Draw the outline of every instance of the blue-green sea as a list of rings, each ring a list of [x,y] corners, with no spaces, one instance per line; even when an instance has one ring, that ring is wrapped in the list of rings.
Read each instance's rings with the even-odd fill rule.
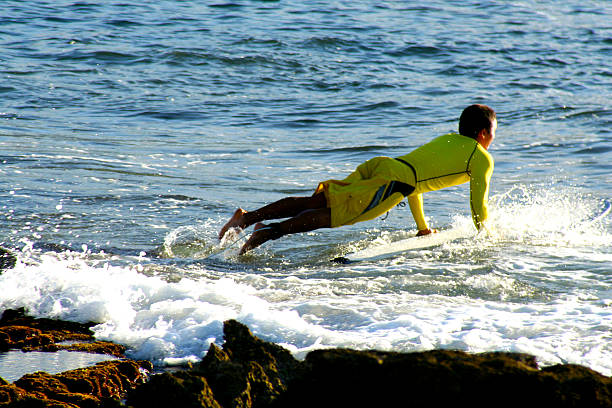
[[[263,339],[283,345],[301,359],[310,350],[328,347],[372,348],[406,352],[443,348],[473,352],[512,351],[534,354],[541,366],[573,362],[612,376],[612,215],[591,221],[612,195],[612,8],[609,0],[433,1],[261,1],[4,0],[0,15],[0,245],[18,256],[15,267],[0,274],[0,310],[23,307],[33,316],[99,323],[93,329],[97,338],[127,345],[130,358],[152,359],[159,368],[200,360],[212,342],[223,344],[222,322],[237,318]],[[497,110],[499,128],[490,152],[496,160],[490,194],[491,233],[369,262],[337,266],[329,260],[358,249],[391,242],[417,233],[409,208],[395,208],[387,217],[343,228],[321,230],[272,241],[242,257],[237,255],[240,243],[218,242],[217,233],[238,206],[251,210],[283,197],[311,195],[319,181],[347,176],[358,164],[375,156],[399,157],[440,134],[455,131],[462,108],[480,102]],[[468,184],[425,194],[425,212],[435,229],[471,228]],[[0,376],[10,377],[11,369],[0,354]]]

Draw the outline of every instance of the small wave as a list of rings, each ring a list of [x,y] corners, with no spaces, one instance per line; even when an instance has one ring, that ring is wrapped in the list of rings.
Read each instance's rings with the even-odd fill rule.
[[[606,153],[612,151],[612,147],[608,146],[598,146],[594,147],[590,147],[576,151],[575,150],[574,154],[580,154],[589,155],[601,153]]]
[[[80,2],[76,2],[72,4],[67,6],[66,7],[71,10],[81,12],[87,12],[99,10],[98,9],[103,6],[96,4],[92,3]]]
[[[549,57],[551,58],[537,58],[532,61],[532,64],[536,65],[540,65],[550,67],[561,67],[566,66],[571,64],[571,62],[566,61],[559,58]]]
[[[114,20],[110,20],[106,21],[106,24],[117,27],[122,27],[120,28],[134,26],[139,26],[144,25],[140,22],[132,20],[118,19],[112,19]]]
[[[566,143],[562,142],[536,142],[520,146],[521,152],[534,153],[543,153],[541,152],[546,151],[555,150],[553,151],[565,150],[575,148],[581,145],[583,143],[573,142],[575,143],[569,142]]]
[[[610,110],[606,110],[600,109],[602,110],[586,110],[574,112],[569,114],[564,117],[569,119],[573,118],[590,117],[595,117],[610,116],[612,115],[612,111]]]
[[[191,50],[175,49],[161,54],[161,60],[169,64],[192,64],[196,66],[202,66],[210,64],[219,64],[229,67],[254,66],[269,67],[283,69],[299,69],[304,66],[301,62],[293,58],[285,58],[284,56],[274,55],[275,56],[254,52],[253,48],[241,54],[237,49],[234,55],[218,52],[209,52],[201,50]]]
[[[83,21],[82,19],[72,18],[68,18],[56,16],[46,16],[48,17],[44,17],[44,20],[48,22],[57,23],[63,23],[68,24]]]
[[[369,104],[357,107],[358,108],[351,109],[348,111],[359,112],[365,112],[382,109],[395,108],[400,106],[400,104],[394,101],[385,101],[383,102]]]
[[[361,146],[343,147],[327,149],[311,149],[293,150],[292,153],[322,154],[325,155],[332,153],[345,153],[381,151],[389,151],[392,147],[384,145],[368,145],[366,146]]]
[[[422,56],[424,57],[441,56],[449,55],[448,51],[435,46],[415,45],[412,45],[391,51],[384,52],[385,54],[390,56],[397,57],[403,57]]]
[[[55,59],[59,61],[91,61],[105,63],[111,63],[124,64],[145,62],[149,62],[151,60],[140,55],[122,52],[103,50],[100,51],[86,52],[78,50],[58,55],[48,55],[47,57]]]
[[[283,122],[282,127],[295,128],[314,127],[314,126],[323,124],[324,122],[320,120],[309,118],[305,118],[301,119],[295,119],[297,120]]]
[[[343,38],[333,37],[325,36],[327,37],[314,37],[307,40],[303,43],[304,46],[312,48],[316,48],[326,50],[340,50],[340,48],[343,52],[358,51],[368,51],[373,50],[369,47],[363,46],[359,41],[353,40],[348,40]]]
[[[208,5],[208,7],[218,9],[239,9],[245,6],[239,3],[229,2],[227,3],[217,3]]]
[[[601,201],[593,198],[583,197],[577,192],[569,188],[552,188],[548,186],[535,186],[517,185],[503,194],[497,195],[491,198],[492,209],[491,214],[491,224],[501,240],[508,239],[532,245],[582,247],[604,247],[610,245],[612,237],[604,231],[593,224],[593,217],[600,213]]]
[[[19,118],[19,114],[10,112],[0,112],[0,119],[17,119]],[[2,89],[1,87],[0,89]]]
[[[256,45],[270,46],[276,48],[284,47],[286,45],[282,41],[275,39],[263,39],[255,37],[249,37],[237,40],[231,45],[245,45],[249,46]]]
[[[229,231],[220,243],[215,236],[216,232],[209,224],[202,224],[202,225],[178,227],[170,232],[165,236],[163,245],[151,252],[157,257],[164,258],[203,259],[215,254],[220,253],[228,249],[235,243],[242,238],[239,231],[235,230]]]
[[[173,112],[169,111],[143,111],[141,112],[128,114],[126,117],[141,117],[141,116],[164,120],[178,120],[183,121],[200,120],[208,118],[210,115],[204,112],[186,111]]]

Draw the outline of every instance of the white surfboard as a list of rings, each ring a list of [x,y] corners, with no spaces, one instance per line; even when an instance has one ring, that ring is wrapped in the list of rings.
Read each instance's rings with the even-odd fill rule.
[[[399,255],[407,251],[428,248],[437,246],[460,239],[470,237],[476,235],[476,230],[468,228],[451,228],[440,232],[418,237],[412,237],[400,240],[390,243],[373,246],[333,259],[333,262],[345,264],[364,261],[372,261],[391,257]],[[610,200],[605,200],[602,209],[587,222],[589,225],[602,219],[612,212],[612,204]]]
[[[418,237],[412,237],[385,244],[373,246],[348,254],[343,257],[336,258],[332,261],[339,263],[350,263],[364,261],[371,261],[395,256],[410,250],[422,249],[441,245],[455,240],[472,236],[476,234],[476,229],[452,228],[427,235]]]

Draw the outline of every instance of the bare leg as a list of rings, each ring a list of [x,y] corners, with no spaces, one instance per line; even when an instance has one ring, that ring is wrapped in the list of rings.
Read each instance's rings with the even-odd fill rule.
[[[262,223],[255,224],[254,232],[240,250],[240,255],[248,251],[259,246],[269,240],[277,239],[285,235],[310,231],[321,228],[327,228],[331,227],[331,210],[328,208],[315,209],[307,210],[285,221],[279,223],[275,223],[267,226]]]
[[[221,230],[219,234],[219,240],[223,237],[229,228],[239,228],[243,229],[256,223],[267,220],[294,217],[308,210],[323,209],[327,208],[327,202],[323,192],[315,195],[307,197],[290,197],[284,198],[254,211],[248,212],[239,208]]]

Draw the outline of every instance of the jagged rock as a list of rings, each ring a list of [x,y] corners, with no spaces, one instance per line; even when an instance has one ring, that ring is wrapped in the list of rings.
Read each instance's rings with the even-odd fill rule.
[[[469,354],[461,351],[439,350],[416,353],[401,353],[334,349],[311,352],[306,357],[307,374],[291,384],[275,406],[308,407],[414,406],[419,407],[443,406],[500,407],[611,407],[612,380],[584,367],[579,370],[552,368],[539,370],[534,358],[525,354],[499,353]]]
[[[0,247],[0,272],[1,274],[3,270],[10,269],[14,267],[16,263],[16,258],[11,252],[4,248]]]
[[[414,353],[404,353],[342,349],[319,350],[309,353],[303,362],[295,360],[287,350],[256,338],[247,327],[235,321],[227,321],[224,326],[225,342],[222,349],[213,344],[199,366],[187,374],[166,374],[155,383],[155,393],[164,395],[164,384],[171,383],[170,392],[187,392],[189,387],[177,386],[188,375],[189,381],[209,384],[214,398],[223,408],[346,407],[435,407],[439,406],[504,407],[612,407],[612,380],[584,367],[569,365],[561,365],[540,369],[534,357],[526,354],[501,352],[470,354],[460,351],[442,350]],[[202,387],[198,385],[196,394],[189,400],[183,395],[186,406],[216,406],[199,404]],[[128,402],[136,408],[152,406],[131,397]]]
[[[55,375],[40,372],[26,375],[11,385],[0,380],[0,406],[35,407],[106,407],[118,406],[120,400],[128,391],[144,381],[146,377],[144,370],[153,370],[150,362],[140,362],[116,360],[104,362],[88,368],[73,370]],[[50,319],[36,319],[25,315],[24,309],[4,311],[0,320],[0,351],[12,349],[49,351],[66,350],[102,353],[122,357],[126,347],[107,342],[95,342],[90,328],[93,324],[82,324]],[[66,340],[81,341],[86,343],[55,344]]]
[[[79,407],[106,408],[119,406],[119,398],[129,390],[127,405],[134,408],[165,406],[225,408],[346,407],[435,407],[439,406],[504,407],[612,407],[612,379],[587,368],[571,364],[540,368],[534,357],[526,354],[498,352],[476,354],[447,350],[407,353],[338,349],[320,350],[309,353],[303,362],[296,360],[288,350],[255,337],[246,326],[230,319],[224,326],[225,343],[222,348],[212,344],[199,366],[186,371],[153,375],[148,383],[138,385],[145,378],[139,370],[145,363],[118,361],[97,364],[106,367],[95,374],[80,369],[52,376],[40,373],[25,376],[13,384],[0,383],[0,406],[45,407]],[[22,331],[15,329],[0,332],[0,339],[19,332],[24,339],[40,337],[36,331]],[[39,321],[34,329],[43,330]]]
[[[253,335],[248,328],[233,319],[224,323],[224,334],[225,342],[222,349],[213,344],[209,348],[208,352],[199,365],[188,373],[164,374],[152,376],[150,383],[129,394],[128,404],[136,408],[143,407],[150,407],[149,395],[158,395],[162,399],[167,387],[170,394],[183,393],[190,388],[195,388],[196,392],[191,398],[181,397],[182,406],[221,406],[225,408],[248,408],[269,407],[287,388],[287,383],[300,374],[301,363],[294,358],[289,351],[277,345],[260,340]],[[210,389],[210,394],[202,389],[202,383],[206,385],[204,389]]]
[[[292,355],[289,351],[280,346],[273,343],[266,342],[254,336],[248,327],[234,320],[229,320],[224,323],[224,336],[225,342],[222,349],[227,353],[232,361],[246,363],[250,361],[254,361],[261,365],[264,370],[270,377],[278,380],[278,386],[283,387],[295,376],[300,375],[299,370],[301,365]]]
[[[212,391],[204,377],[187,372],[178,372],[173,374],[165,373],[152,376],[149,382],[137,388],[129,394],[129,405],[135,407],[167,407],[198,408],[202,407],[209,408],[222,408],[214,398]]]
[[[117,357],[122,357],[125,355],[126,347],[124,346],[109,342],[103,341],[96,341],[91,343],[61,344],[50,344],[42,346],[38,350],[46,352],[53,352],[61,350],[86,352],[90,353],[111,355]],[[29,349],[24,351],[30,351]]]
[[[21,341],[20,346],[13,348],[21,348],[29,346],[40,346],[38,345],[68,340],[93,340],[93,333],[90,329],[95,323],[84,324],[44,318],[37,319],[26,315],[24,308],[18,309],[8,309],[3,312],[0,318],[0,332],[8,333],[11,338],[11,334],[6,331],[13,331],[13,341]],[[40,335],[44,335],[50,342],[40,339]]]
[[[42,372],[28,374],[11,384],[0,385],[0,407],[64,407],[105,408],[119,405],[120,399],[124,397],[126,393],[137,385],[144,383],[146,376],[144,370],[152,370],[152,365],[146,361],[110,361],[99,363],[92,367],[68,371],[57,375],[52,375]]]
[[[572,364],[548,366],[542,369],[543,375],[549,375],[557,380],[552,390],[554,394],[554,399],[560,401],[560,406],[593,407],[612,407],[612,378],[604,376],[586,367]]]
[[[293,357],[289,351],[277,345],[263,341],[254,336],[246,326],[234,320],[229,320],[224,323],[224,336],[225,342],[222,350],[212,344],[197,370],[208,379],[216,399],[223,407],[265,407],[270,405],[282,392],[286,391],[286,385],[299,371],[300,363]]]
[[[7,351],[11,349],[20,349],[24,351],[45,351],[52,352],[60,350],[77,351],[112,355],[118,357],[124,357],[125,347],[110,342],[94,341],[93,333],[90,329],[93,323],[83,324],[51,319],[36,319],[25,315],[24,309],[10,310],[5,310],[0,319],[0,351]],[[84,342],[85,343],[55,344],[67,340]]]
[[[28,392],[12,384],[0,384],[0,407],[11,407],[26,406],[26,401],[31,401],[34,399],[28,393]]]
[[[45,334],[40,330],[34,328],[23,326],[5,326],[0,328],[0,349],[4,350],[15,349],[24,349],[28,348],[33,349],[53,343],[54,339],[52,335]]]

